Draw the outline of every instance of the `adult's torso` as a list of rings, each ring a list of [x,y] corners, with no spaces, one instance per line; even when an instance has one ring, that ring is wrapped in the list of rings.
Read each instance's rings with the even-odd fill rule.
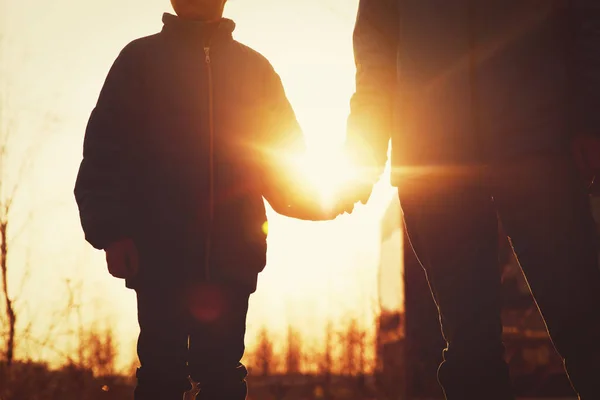
[[[456,164],[485,163],[495,159],[506,159],[555,149],[562,146],[568,133],[567,90],[567,18],[562,0],[489,0],[484,2],[473,0],[397,0],[399,5],[398,88],[398,128],[393,139],[395,164]]]

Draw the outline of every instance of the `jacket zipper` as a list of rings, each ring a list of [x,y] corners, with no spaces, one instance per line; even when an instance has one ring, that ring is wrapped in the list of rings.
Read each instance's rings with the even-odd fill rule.
[[[214,106],[213,79],[210,52],[210,46],[204,47],[205,61],[207,69],[208,91],[208,100],[209,104],[208,108],[209,114],[208,118],[209,122],[209,190],[208,213],[209,220],[205,245],[205,277],[207,281],[211,281],[211,270],[210,266],[214,213],[214,156]]]

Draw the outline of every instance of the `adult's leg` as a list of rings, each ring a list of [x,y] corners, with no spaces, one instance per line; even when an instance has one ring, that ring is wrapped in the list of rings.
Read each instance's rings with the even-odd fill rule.
[[[509,166],[498,166],[495,172],[495,185],[494,196],[504,227],[511,240],[516,254],[556,348],[564,359],[567,371],[574,386],[582,400],[600,399],[600,295],[600,273],[595,228],[588,197],[569,155],[551,156],[513,163]]]
[[[136,288],[138,303],[138,315],[140,330],[137,348],[141,366],[137,372],[137,385],[134,396],[135,400],[182,400],[184,392],[191,390],[186,363],[187,359],[188,333],[186,325],[186,316],[181,289],[172,284],[151,286],[147,284]]]
[[[193,320],[191,325],[189,365],[192,379],[200,384],[199,400],[244,400],[247,395],[247,386],[246,382],[247,370],[241,362],[245,349],[244,339],[246,327],[246,317],[250,292],[240,287],[224,285],[213,285],[199,284],[188,289],[188,296],[191,316]]]
[[[425,269],[434,298],[438,306],[443,333],[448,345],[444,352],[444,360],[438,371],[438,378],[448,400],[469,400],[473,399],[504,400],[513,399],[507,365],[503,359],[504,349],[502,342],[501,305],[501,279],[498,261],[497,218],[490,196],[480,186],[476,177],[445,176],[405,178],[399,189],[399,194],[409,238],[417,255]]]

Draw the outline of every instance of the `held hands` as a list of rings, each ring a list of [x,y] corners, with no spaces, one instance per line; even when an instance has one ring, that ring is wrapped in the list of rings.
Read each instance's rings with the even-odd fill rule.
[[[268,175],[271,179],[265,190],[264,195],[277,213],[292,218],[311,221],[329,221],[344,213],[351,213],[358,202],[366,204],[370,197],[374,184],[383,172],[383,168],[374,168],[369,164],[361,161],[360,157],[353,156],[348,147],[340,152],[329,152],[321,154],[309,154],[305,153],[294,157],[286,156],[277,161],[277,173]],[[364,151],[357,151],[361,156]]]
[[[375,183],[383,171],[373,171],[373,168],[363,167],[351,155],[348,148],[340,154],[329,154],[330,158],[321,164],[318,175],[313,178],[321,184],[316,186],[321,190],[314,191],[311,197],[319,200],[322,217],[314,220],[332,220],[345,213],[351,214],[358,203],[365,205],[370,197]]]
[[[138,256],[138,252],[134,242],[130,239],[121,239],[121,240],[111,243],[105,250],[108,269],[110,274],[115,277],[121,279],[129,279],[133,278],[137,275],[139,266]]]
[[[305,198],[312,198],[313,208],[315,211],[313,220],[332,220],[345,213],[351,214],[354,210],[356,203],[366,204],[370,198],[375,181],[377,181],[360,170],[350,163],[348,159],[344,157],[340,157],[337,163],[330,162],[320,168],[320,174],[316,177],[319,183],[316,187],[304,186]]]
[[[270,196],[269,200],[276,212],[285,216],[297,219],[309,221],[330,221],[345,213],[349,214],[353,212],[355,204],[359,202],[366,204],[370,196],[373,185],[347,180],[336,182],[329,182],[321,187],[317,187],[311,185],[300,179],[295,182],[293,190],[283,190],[278,192],[283,193],[289,193],[285,198],[285,202],[272,200],[276,200],[275,196]],[[277,204],[288,204],[285,208],[277,207]]]
[[[356,204],[360,203],[364,205],[368,203],[374,185],[356,180],[354,181],[345,183],[337,193],[337,197],[335,200],[335,210],[336,216],[347,213],[350,214],[354,211]]]
[[[372,167],[373,163],[368,163],[362,162],[361,156],[365,149],[356,149],[347,144],[342,157],[344,168],[348,171],[343,181],[338,186],[335,202],[338,215],[345,213],[352,213],[356,204],[360,203],[366,205],[371,196],[374,185],[382,174],[384,165],[376,168]]]

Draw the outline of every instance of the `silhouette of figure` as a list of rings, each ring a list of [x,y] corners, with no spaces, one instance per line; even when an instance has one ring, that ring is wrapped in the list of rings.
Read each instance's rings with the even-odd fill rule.
[[[563,357],[571,382],[582,400],[600,399],[600,274],[594,226],[582,171],[588,180],[597,173],[600,126],[600,2],[592,0],[492,0],[483,2],[474,0],[438,1],[361,0],[354,32],[354,44],[357,72],[348,125],[347,150],[356,163],[367,171],[347,195],[347,201],[366,201],[386,162],[388,143],[392,142],[392,182],[398,189],[408,235],[415,251],[425,269],[439,311],[442,330],[448,344],[437,376],[448,400],[514,400],[502,341],[500,269],[498,265],[497,214],[504,226],[558,352]],[[577,164],[573,160],[571,146],[577,149]]]
[[[112,66],[89,121],[85,135],[83,158],[74,190],[86,239],[96,248],[105,250],[110,274],[126,280],[127,286],[136,290],[140,330],[138,353],[141,365],[137,373],[136,400],[159,399],[179,399],[191,388],[188,376],[200,385],[200,399],[245,399],[247,371],[240,361],[244,352],[245,323],[249,297],[256,289],[257,274],[265,267],[267,226],[263,196],[278,213],[296,218],[312,220],[333,218],[324,212],[310,191],[299,184],[285,160],[304,151],[304,139],[277,72],[263,56],[231,38],[235,23],[222,17],[225,0],[171,1],[177,15],[164,14],[162,32],[133,41],[124,48]]]

